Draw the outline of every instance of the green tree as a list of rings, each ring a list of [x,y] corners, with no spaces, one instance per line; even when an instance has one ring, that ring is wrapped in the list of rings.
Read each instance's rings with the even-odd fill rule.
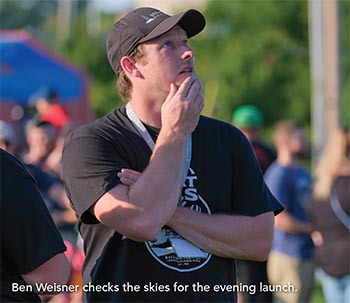
[[[196,53],[196,62],[198,74],[202,80],[206,99],[205,113],[227,121],[231,120],[232,111],[239,105],[249,103],[261,108],[268,127],[277,120],[288,117],[293,118],[304,124],[310,124],[310,87],[308,33],[308,1],[260,0],[210,0],[204,12],[207,22],[206,30],[190,41]],[[66,40],[58,41],[55,36],[56,30],[56,20],[57,0],[0,0],[0,28],[31,28],[41,39],[64,57],[91,74],[90,99],[97,118],[122,104],[115,89],[116,77],[109,65],[105,50],[106,37],[114,21],[115,16],[108,14],[102,14],[102,30],[100,35],[94,37],[87,34],[86,23],[86,1],[78,1],[72,22],[70,35]],[[346,67],[342,73],[342,81],[347,84],[341,92],[343,112],[348,112],[349,96],[349,39],[348,32],[343,32],[345,50],[341,58],[341,65]],[[341,19],[343,29],[349,29],[349,15],[345,14]],[[349,10],[349,0],[341,0],[342,12]]]
[[[69,37],[64,41],[58,44],[58,47],[61,54],[89,73],[91,77],[90,86],[90,100],[96,117],[99,117],[109,112],[122,103],[117,93],[116,86],[116,76],[111,68],[106,55],[105,46],[105,42],[108,31],[113,23],[114,19],[112,15],[104,15],[103,18],[104,29],[101,35],[97,36],[92,36],[87,33],[86,26],[86,17],[85,13],[82,13],[74,20]]]
[[[339,37],[340,43],[340,61],[339,65],[340,69],[340,117],[341,127],[349,129],[350,125],[350,86],[350,49],[350,39],[349,35],[350,21],[349,14],[350,4],[350,0],[340,0],[339,5],[338,14],[339,12],[339,29],[340,33]]]
[[[0,29],[17,29],[26,28],[35,29],[40,27],[44,23],[46,18],[51,15],[55,13],[57,8],[57,1],[48,1],[26,0],[0,0]]]
[[[310,92],[308,38],[307,25],[307,1],[252,0],[248,1],[236,0],[233,1],[210,1],[205,12],[208,25],[206,31],[194,40],[193,47],[200,50],[197,55],[198,72],[204,84],[209,83],[218,90],[216,97],[213,115],[224,120],[230,121],[233,109],[242,104],[254,104],[262,110],[268,125],[282,118],[291,117],[303,123],[308,124],[310,119]]]

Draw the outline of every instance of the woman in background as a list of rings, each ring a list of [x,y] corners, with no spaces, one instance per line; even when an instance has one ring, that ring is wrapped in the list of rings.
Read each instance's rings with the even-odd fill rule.
[[[311,219],[315,229],[313,237],[316,247],[315,259],[319,267],[318,278],[320,279],[327,302],[350,302],[349,236],[349,219],[350,197],[349,187],[350,177],[350,159],[349,155],[350,137],[350,132],[345,130],[337,129],[331,136],[326,146],[321,155],[315,170],[315,181],[313,189],[313,200],[311,206]]]

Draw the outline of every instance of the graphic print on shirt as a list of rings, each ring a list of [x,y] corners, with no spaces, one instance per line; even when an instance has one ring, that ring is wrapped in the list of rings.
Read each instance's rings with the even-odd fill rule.
[[[185,239],[168,226],[164,226],[153,241],[146,242],[146,247],[153,257],[160,263],[167,268],[181,272],[187,272],[196,270],[204,266],[211,259],[211,254],[199,248]],[[182,190],[182,195],[180,198],[179,205],[189,208],[197,212],[211,214],[209,207],[205,200],[200,195],[197,191],[196,184],[198,178],[193,169],[189,168],[186,180]]]

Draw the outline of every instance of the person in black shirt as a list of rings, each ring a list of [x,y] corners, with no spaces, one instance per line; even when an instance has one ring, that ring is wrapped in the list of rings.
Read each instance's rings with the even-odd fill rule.
[[[50,292],[41,292],[37,285],[48,283],[52,285],[56,284],[63,285],[69,280],[70,266],[64,254],[66,248],[41,196],[35,181],[20,161],[4,150],[0,149],[1,175],[1,268],[1,280],[0,297],[2,302],[37,302],[41,301],[38,295],[50,295]],[[52,291],[51,295],[56,293]]]
[[[188,44],[188,39],[202,31],[205,25],[204,15],[192,9],[172,17],[154,8],[137,8],[115,23],[107,39],[107,54],[112,67],[118,77],[119,94],[128,104],[97,120],[74,130],[67,139],[63,151],[63,173],[68,195],[77,214],[86,254],[83,276],[86,294],[84,301],[96,302],[235,302],[235,258],[262,260],[266,259],[270,250],[273,234],[274,214],[283,209],[266,187],[259,167],[249,142],[239,130],[226,123],[200,115],[204,105],[201,84],[195,73],[194,53]],[[124,180],[135,172],[137,178],[130,184]],[[104,287],[105,291],[97,291],[97,286]]]

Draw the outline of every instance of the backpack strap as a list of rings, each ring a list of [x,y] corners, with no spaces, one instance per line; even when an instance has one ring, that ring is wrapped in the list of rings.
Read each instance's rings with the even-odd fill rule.
[[[348,230],[350,230],[350,223],[349,216],[344,210],[341,206],[338,198],[336,193],[335,184],[336,182],[332,184],[330,200],[331,205],[332,209],[338,218],[347,229]]]

